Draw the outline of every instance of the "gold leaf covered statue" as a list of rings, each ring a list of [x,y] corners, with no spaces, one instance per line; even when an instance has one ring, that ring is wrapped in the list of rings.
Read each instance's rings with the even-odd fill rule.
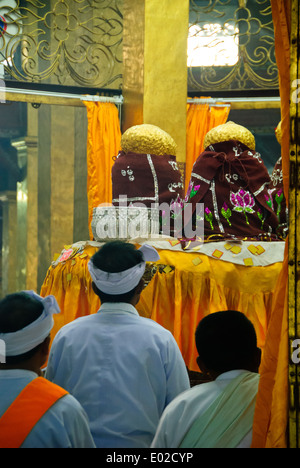
[[[274,202],[271,189],[271,182],[269,174],[264,164],[260,154],[255,151],[255,137],[248,129],[232,122],[228,122],[209,131],[205,139],[205,150],[198,158],[194,165],[186,198],[187,202],[193,204],[193,214],[197,203],[204,203],[204,233],[206,239],[245,239],[270,240],[277,239],[276,231],[278,222],[274,209]]]
[[[143,124],[134,126],[125,131],[121,139],[121,144],[122,150],[126,153],[132,152],[135,153],[154,154],[158,156],[169,155],[176,156],[177,145],[170,135],[158,127],[150,124]]]
[[[129,129],[123,134],[121,141],[122,150],[118,155],[112,169],[113,204],[118,205],[120,201],[120,196],[127,196],[128,203],[140,201],[150,208],[153,204],[170,203],[179,196],[183,197],[183,184],[182,175],[178,167],[176,160],[176,145],[172,137],[158,127],[147,124],[143,124]]]
[[[204,147],[207,148],[208,146],[227,141],[237,141],[248,147],[250,150],[255,151],[256,147],[255,136],[246,128],[231,121],[228,122],[212,129],[206,134],[204,142]]]
[[[111,212],[113,217],[118,219],[119,227],[123,223],[126,230],[125,237],[132,237],[130,230],[137,232],[143,232],[143,238],[151,234],[160,234],[162,223],[159,207],[163,204],[170,207],[178,198],[182,199],[184,195],[183,177],[176,161],[176,150],[177,146],[173,138],[167,133],[157,126],[148,124],[142,124],[130,128],[123,133],[121,140],[121,150],[115,159],[112,169],[112,202],[114,210],[107,208],[107,216]],[[100,210],[96,209],[93,217],[99,217]],[[170,235],[172,235],[172,228],[170,224]],[[115,237],[114,232],[108,237]],[[102,238],[96,235],[96,239]]]

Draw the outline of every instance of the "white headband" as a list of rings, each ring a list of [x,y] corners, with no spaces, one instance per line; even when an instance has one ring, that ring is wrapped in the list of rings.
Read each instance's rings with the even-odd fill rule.
[[[22,291],[25,293],[41,302],[44,308],[44,311],[38,319],[29,325],[18,331],[10,333],[0,333],[0,340],[3,340],[5,344],[5,356],[19,356],[33,349],[44,341],[50,333],[54,323],[53,315],[61,312],[56,300],[54,296],[47,296],[45,299],[38,295],[33,291]]]
[[[91,259],[88,263],[88,268],[93,281],[96,285],[98,289],[104,293],[111,295],[119,295],[124,294],[134,289],[139,283],[144,274],[147,261],[156,261],[160,258],[156,250],[152,247],[146,244],[144,244],[139,250],[143,255],[143,261],[137,265],[127,270],[116,273],[109,273],[96,268]]]

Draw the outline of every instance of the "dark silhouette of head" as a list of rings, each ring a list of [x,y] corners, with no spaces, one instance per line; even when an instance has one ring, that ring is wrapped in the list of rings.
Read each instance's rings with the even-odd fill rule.
[[[197,362],[202,372],[210,374],[214,378],[222,373],[233,370],[242,369],[254,372],[258,372],[261,356],[261,352],[257,345],[257,336],[253,325],[247,317],[243,313],[232,310],[228,310],[210,314],[200,321],[195,334],[196,345],[198,353],[198,357]]]

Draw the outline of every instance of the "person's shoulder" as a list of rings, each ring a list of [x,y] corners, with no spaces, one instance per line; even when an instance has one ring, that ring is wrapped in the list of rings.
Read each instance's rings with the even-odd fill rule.
[[[55,338],[56,340],[70,334],[78,333],[82,333],[85,327],[87,327],[92,326],[92,322],[94,322],[96,314],[92,314],[90,315],[76,318],[76,319],[62,326],[57,333]]]
[[[173,416],[174,414],[179,415],[187,412],[190,406],[193,406],[193,402],[195,399],[195,395],[197,392],[194,387],[185,390],[179,394],[168,404],[164,410],[163,415],[163,419],[165,420]]]
[[[65,408],[64,410],[68,409],[71,412],[75,414],[82,413],[84,414],[84,410],[79,402],[74,396],[69,393],[67,393],[59,400],[58,401],[59,405],[56,406],[60,407]]]
[[[74,396],[69,393],[67,393],[57,400],[55,404],[50,408],[50,412],[56,415],[60,420],[77,421],[82,421],[86,422],[87,418],[85,411],[82,406],[79,402]]]
[[[215,389],[215,382],[206,382],[208,383],[199,384],[185,390],[175,397],[168,405],[165,412],[169,413],[173,413],[173,411],[181,410],[185,410],[188,408],[195,408],[195,403],[214,393]]]
[[[149,331],[150,332],[156,333],[163,336],[173,338],[173,336],[171,332],[158,323],[153,320],[152,319],[140,316],[140,323],[144,325],[146,330],[147,328]]]
[[[190,388],[189,388],[176,397],[176,399],[180,400],[187,401],[195,399],[200,398],[204,395],[209,394],[214,389],[215,385],[214,381],[210,382],[201,383]]]
[[[90,430],[88,417],[84,409],[77,399],[68,392],[54,403],[45,414],[40,422],[43,426],[37,426],[38,431],[47,426],[50,435],[53,430],[55,433],[54,438],[58,447],[62,446],[63,447],[78,447],[95,448]]]

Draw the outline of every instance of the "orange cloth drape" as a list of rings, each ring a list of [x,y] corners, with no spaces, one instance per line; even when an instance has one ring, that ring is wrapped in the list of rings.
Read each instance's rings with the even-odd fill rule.
[[[230,106],[211,106],[207,104],[187,104],[187,139],[186,162],[186,174],[185,187],[187,188],[190,180],[193,164],[204,149],[204,140],[205,136],[209,130],[219,125],[226,123],[230,110]]]
[[[111,203],[112,199],[112,192],[111,171],[114,160],[112,159],[117,155],[120,150],[121,134],[118,110],[116,104],[84,101],[87,109],[88,127],[87,152],[87,167],[88,171],[87,188],[89,219],[89,226],[90,238],[92,239],[91,223],[93,214],[93,209],[103,203]]]
[[[198,354],[196,349],[194,336],[198,323],[208,314],[227,309],[242,310],[254,325],[257,334],[259,346],[263,349],[278,275],[281,269],[281,263],[260,267],[247,267],[215,259],[200,253],[173,252],[166,250],[159,250],[160,259],[159,263],[175,266],[174,272],[156,274],[142,294],[140,301],[136,307],[141,314],[152,319],[170,331],[176,340],[188,368],[193,371],[199,371],[196,360]],[[257,281],[258,276],[260,280],[258,285]]]
[[[54,295],[60,307],[61,313],[54,316],[54,325],[51,334],[51,343],[57,332],[65,325],[82,316],[89,315],[97,312],[100,306],[100,300],[95,294],[92,288],[92,281],[88,269],[88,262],[98,249],[92,246],[87,246],[82,254],[76,256],[76,258],[58,264],[56,267],[50,266],[40,292],[41,296],[45,297],[49,295]]]
[[[6,411],[0,419],[0,448],[20,448],[33,428],[44,415],[59,399],[68,394],[68,392],[57,385],[49,381],[42,377],[38,377],[28,384],[20,393],[16,399]]]
[[[252,448],[287,448],[288,407],[289,403],[288,370],[289,357],[288,352],[288,241],[287,239],[284,264],[277,284],[274,304],[267,334],[264,353],[260,371],[261,376],[254,419]],[[275,34],[276,57],[279,70],[280,84],[282,128],[283,133],[282,140],[282,157],[285,195],[288,201],[289,177],[289,134],[290,114],[289,110],[290,88],[290,37],[291,9],[290,0],[271,0]]]
[[[254,325],[257,333],[259,346],[263,349],[274,296],[277,279],[281,269],[281,263],[260,267],[249,267],[215,259],[199,252],[189,252],[158,249],[160,257],[159,263],[168,269],[156,274],[150,283],[143,292],[140,300],[136,307],[141,316],[153,319],[171,332],[176,340],[189,370],[199,371],[196,361],[197,353],[194,337],[195,330],[200,320],[205,316],[216,311],[229,309],[242,310]],[[88,261],[99,248],[93,245],[86,245],[83,252],[61,263],[50,266],[41,291],[43,297],[53,294],[56,298],[62,312],[54,316],[54,326],[51,333],[51,341],[61,327],[81,316],[96,313],[100,305],[99,299],[92,290],[92,280],[88,270]]]

